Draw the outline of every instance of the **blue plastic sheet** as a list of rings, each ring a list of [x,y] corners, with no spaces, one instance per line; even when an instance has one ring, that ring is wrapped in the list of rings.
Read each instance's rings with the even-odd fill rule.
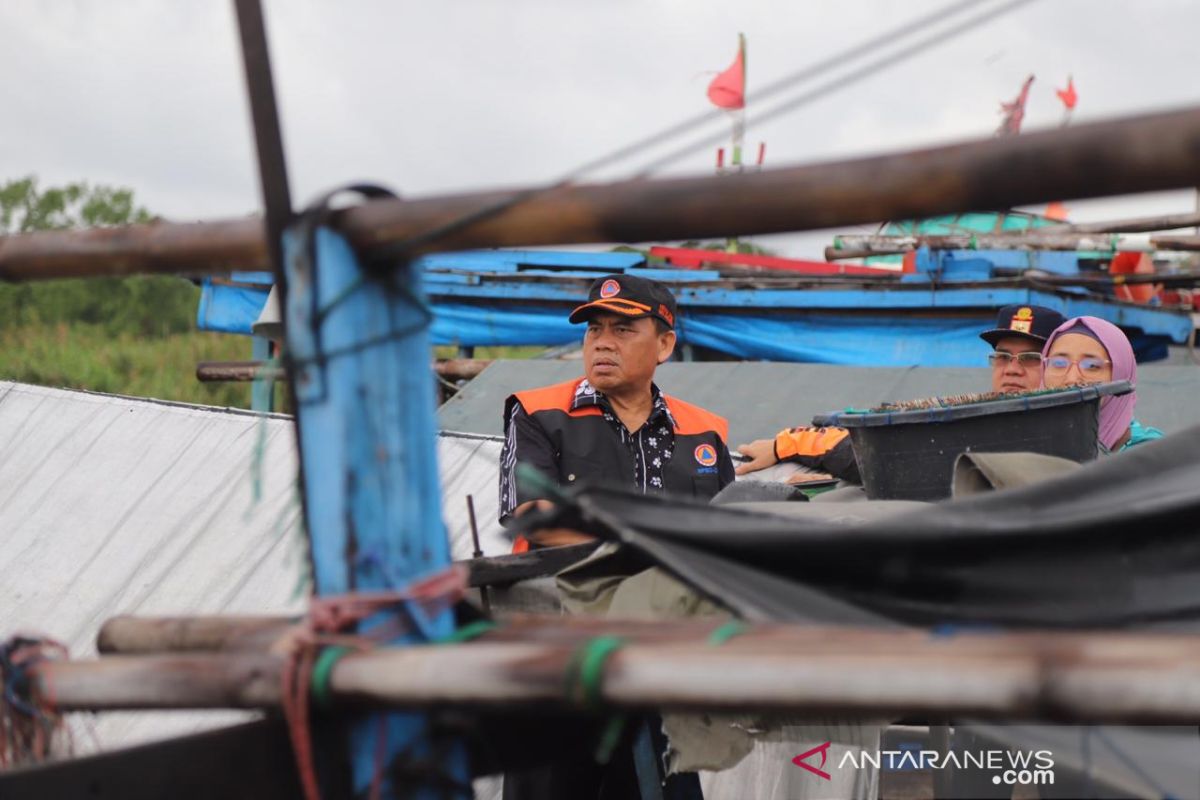
[[[273,281],[273,274],[264,272],[234,273],[230,279],[205,278],[201,286],[201,295],[197,311],[197,327],[201,330],[251,335],[251,324],[257,319],[265,304]]]
[[[992,320],[989,315],[951,319],[824,314],[735,314],[686,310],[679,317],[678,330],[679,342],[717,350],[740,359],[809,362],[865,366],[981,366],[989,348],[977,336]],[[555,345],[581,341],[584,326],[568,324],[561,309],[530,307],[488,308],[465,304],[440,304],[435,307],[434,344],[468,346]]]

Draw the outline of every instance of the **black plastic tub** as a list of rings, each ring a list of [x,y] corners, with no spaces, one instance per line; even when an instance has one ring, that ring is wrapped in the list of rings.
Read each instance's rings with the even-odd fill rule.
[[[1030,452],[1061,457],[1082,463],[1098,456],[1098,412],[1101,397],[1125,394],[1133,390],[1129,380],[1072,388],[1056,392],[921,409],[871,412],[843,412],[815,416],[812,425],[841,427],[849,429],[858,465],[869,499],[939,500],[950,496],[954,462],[963,452]]]

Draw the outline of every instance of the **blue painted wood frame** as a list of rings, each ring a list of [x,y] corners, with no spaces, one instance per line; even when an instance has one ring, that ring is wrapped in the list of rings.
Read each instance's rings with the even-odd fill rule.
[[[308,530],[311,542],[315,589],[318,595],[399,588],[450,565],[450,549],[440,511],[440,492],[436,460],[435,389],[430,368],[429,313],[421,294],[418,269],[397,269],[385,278],[366,274],[344,238],[326,229],[317,230],[313,260],[297,227],[283,237],[289,286],[286,313],[289,351],[295,367],[296,417],[300,438]],[[376,768],[376,740],[382,726],[386,731],[386,760],[399,756],[433,764],[445,775],[469,787],[464,747],[458,744],[434,753],[426,716],[412,713],[370,714],[355,722],[351,735],[353,781],[356,794],[369,788]],[[448,612],[420,621],[420,628],[393,643],[417,644],[453,631],[453,616]],[[395,787],[385,780],[383,797],[446,797],[445,787],[410,785]],[[368,629],[384,620],[371,618],[362,627]]]

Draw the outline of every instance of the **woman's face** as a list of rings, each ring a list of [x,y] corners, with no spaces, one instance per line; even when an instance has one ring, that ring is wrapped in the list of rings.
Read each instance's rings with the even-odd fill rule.
[[[1105,347],[1090,336],[1074,333],[1067,333],[1056,338],[1052,344],[1048,355],[1043,361],[1043,380],[1046,387],[1053,388],[1082,383],[1104,383],[1112,380],[1112,365]]]

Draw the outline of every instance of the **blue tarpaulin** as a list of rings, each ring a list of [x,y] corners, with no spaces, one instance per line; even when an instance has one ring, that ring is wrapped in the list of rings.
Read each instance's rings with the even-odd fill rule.
[[[988,348],[977,336],[995,319],[985,312],[976,317],[945,319],[796,313],[757,315],[681,310],[677,326],[679,343],[709,348],[747,360],[791,361],[866,366],[924,365],[931,366],[981,366]],[[570,325],[561,309],[529,306],[494,308],[454,303],[435,305],[434,344],[444,345],[486,346],[503,345],[558,345],[582,341],[583,325]]]
[[[230,278],[205,278],[201,286],[201,295],[197,312],[197,326],[201,330],[250,335],[251,325],[261,313],[275,277],[270,272],[241,272],[233,274]]]
[[[935,282],[927,271],[904,275],[902,280],[865,286],[779,285],[770,288],[728,281],[715,271],[646,269],[639,253],[480,251],[443,254],[422,258],[429,300],[434,312],[433,344],[461,346],[555,346],[582,341],[583,328],[566,322],[568,310],[585,300],[589,283],[600,274],[625,271],[669,283],[679,300],[679,343],[709,349],[734,359],[806,362],[861,366],[979,366],[987,351],[977,334],[992,325],[997,307],[1012,304],[1036,304],[1055,308],[1066,316],[1095,315],[1109,320],[1125,329],[1141,362],[1165,358],[1167,342],[1185,343],[1193,327],[1189,314],[1120,302],[1078,291],[1052,291],[988,282],[991,253],[949,254],[953,263],[940,263]],[[202,329],[248,334],[265,301],[272,276],[268,273],[241,273],[226,281],[205,281],[198,317]]]

